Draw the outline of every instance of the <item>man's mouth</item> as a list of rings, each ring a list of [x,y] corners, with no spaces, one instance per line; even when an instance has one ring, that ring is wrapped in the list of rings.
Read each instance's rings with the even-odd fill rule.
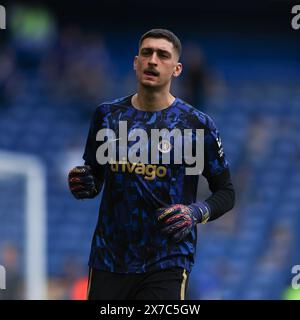
[[[151,76],[159,76],[159,73],[157,71],[151,70],[146,70],[145,69],[144,74]]]

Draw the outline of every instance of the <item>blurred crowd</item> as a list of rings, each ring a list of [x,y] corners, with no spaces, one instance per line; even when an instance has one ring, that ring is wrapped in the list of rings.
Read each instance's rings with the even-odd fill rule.
[[[2,107],[8,106],[19,92],[27,87],[25,75],[29,72],[37,78],[45,87],[46,93],[54,99],[64,99],[66,103],[73,103],[74,107],[95,106],[105,97],[111,88],[114,75],[107,49],[99,33],[85,32],[75,26],[64,26],[60,31],[54,16],[45,7],[25,7],[21,5],[15,7],[11,13],[9,35],[6,41],[0,43],[1,48],[0,55],[0,101]]]
[[[120,75],[116,65],[112,62],[111,54],[100,31],[84,30],[75,24],[59,25],[55,17],[45,6],[28,6],[18,5],[12,10],[9,16],[11,28],[7,31],[8,35],[6,41],[0,41],[0,107],[8,106],[19,93],[26,89],[26,80],[25,71],[30,71],[40,82],[46,86],[47,93],[51,98],[73,104],[75,108],[83,108],[90,116],[91,108],[103,101],[112,98],[132,93],[135,88],[134,74],[130,65],[127,69],[131,71]],[[184,71],[179,84],[175,83],[174,91],[194,106],[203,106],[206,98],[214,87],[217,80],[208,69],[204,54],[200,47],[194,43],[187,43],[184,49]]]

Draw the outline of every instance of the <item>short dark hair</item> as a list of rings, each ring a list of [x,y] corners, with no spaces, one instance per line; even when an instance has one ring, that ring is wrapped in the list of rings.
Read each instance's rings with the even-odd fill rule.
[[[167,40],[172,43],[179,57],[181,56],[182,46],[181,47],[181,42],[177,36],[172,32],[170,30],[164,29],[151,29],[141,36],[140,40],[139,41],[139,49],[144,39],[149,38],[158,38],[156,39],[162,38]]]

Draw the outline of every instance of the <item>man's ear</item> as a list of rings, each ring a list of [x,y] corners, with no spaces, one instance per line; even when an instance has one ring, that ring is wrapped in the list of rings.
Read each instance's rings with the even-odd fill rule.
[[[134,58],[133,67],[135,71],[136,69],[138,56],[135,56]]]
[[[181,74],[183,67],[181,63],[177,63],[173,72],[173,76],[176,77],[177,77]]]

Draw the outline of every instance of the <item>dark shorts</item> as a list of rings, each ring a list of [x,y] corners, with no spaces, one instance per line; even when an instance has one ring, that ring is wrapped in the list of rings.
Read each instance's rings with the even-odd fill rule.
[[[185,269],[178,267],[161,270],[140,274],[121,274],[102,271],[92,268],[89,272],[89,280],[87,296],[88,300],[184,300],[185,298],[189,275]]]

